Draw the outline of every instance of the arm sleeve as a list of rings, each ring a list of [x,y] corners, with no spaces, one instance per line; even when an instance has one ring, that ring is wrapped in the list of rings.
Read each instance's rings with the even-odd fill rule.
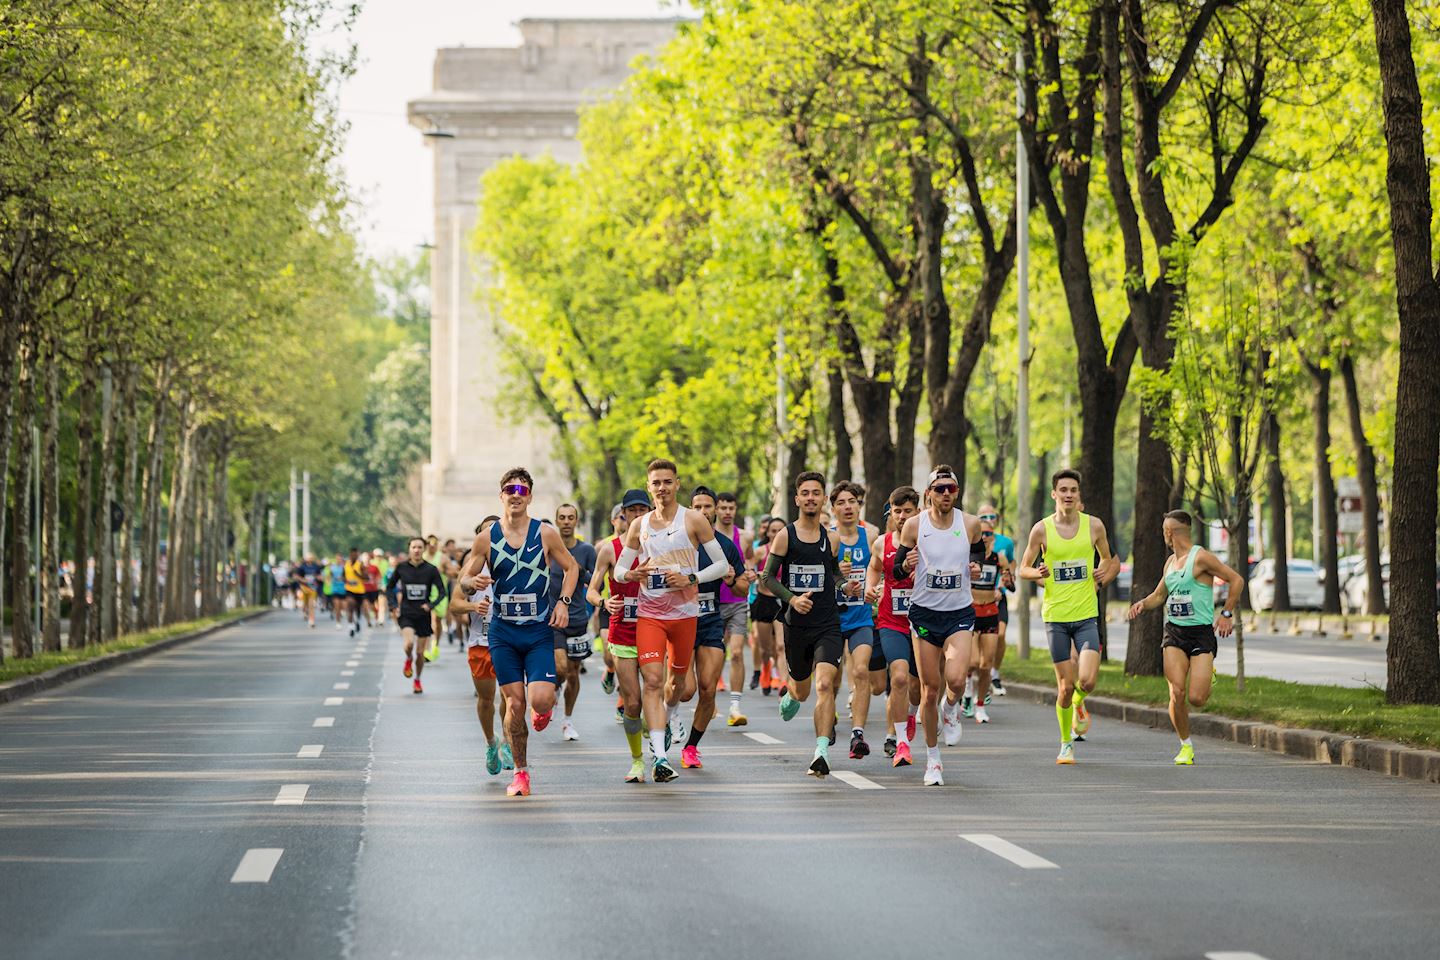
[[[772,552],[768,555],[765,569],[762,574],[761,583],[773,594],[778,598],[787,603],[795,596],[778,578],[779,569],[785,558]]]
[[[614,578],[617,582],[624,583],[629,582],[630,567],[639,557],[639,552],[628,545],[623,546],[620,556],[617,558],[613,574]]]
[[[730,566],[718,541],[713,538],[704,544],[704,553],[710,562],[697,573],[697,583],[707,583],[723,578]]]
[[[397,567],[392,569],[386,582],[385,591],[387,594],[394,591],[399,575],[399,568]]]
[[[904,580],[908,575],[904,568],[904,563],[911,549],[912,548],[902,543],[897,543],[891,572],[895,579]]]

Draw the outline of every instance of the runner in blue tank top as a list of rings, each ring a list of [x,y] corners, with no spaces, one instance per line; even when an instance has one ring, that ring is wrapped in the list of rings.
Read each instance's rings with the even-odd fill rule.
[[[858,760],[870,754],[870,748],[863,735],[872,695],[883,693],[885,688],[885,662],[883,653],[875,642],[874,616],[870,605],[863,596],[863,586],[873,550],[873,534],[869,528],[860,525],[860,507],[865,489],[852,481],[841,481],[831,491],[830,500],[839,539],[839,560],[851,564],[848,580],[861,586],[860,594],[852,596],[836,593],[840,610],[840,624],[848,653],[851,684],[850,712],[852,728],[849,756]]]
[[[459,578],[460,589],[466,594],[492,586],[494,603],[489,632],[491,659],[507,708],[506,723],[517,771],[506,793],[511,796],[530,795],[525,718],[527,698],[534,711],[533,725],[536,732],[544,730],[551,720],[557,690],[552,629],[565,629],[580,570],[556,529],[531,518],[527,511],[533,495],[533,478],[524,468],[511,468],[500,478],[501,520],[478,533]],[[563,578],[557,604],[550,604],[548,565],[560,568]],[[489,574],[481,573],[488,559]]]

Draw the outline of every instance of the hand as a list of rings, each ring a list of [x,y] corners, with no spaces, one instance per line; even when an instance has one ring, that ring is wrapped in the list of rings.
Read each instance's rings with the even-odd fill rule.
[[[623,615],[624,605],[624,597],[620,596],[612,595],[605,600],[605,606],[608,613],[612,616]]]
[[[569,624],[568,604],[557,604],[554,608],[549,622],[551,627],[557,629],[565,629]]]
[[[1013,571],[1007,569],[1002,575],[1001,581],[1004,588],[1013,591],[1015,588],[1015,577]]]
[[[486,574],[482,573],[471,577],[461,577],[459,584],[463,592],[468,594],[478,590],[483,590],[490,586],[493,582],[492,578]]]
[[[865,593],[866,602],[873,604],[878,604],[883,594],[883,588],[879,584],[868,588]]]
[[[807,593],[793,596],[790,601],[790,607],[796,612],[802,615],[810,613],[813,605],[812,594],[808,591]]]
[[[1214,622],[1214,627],[1217,637],[1224,638],[1228,637],[1232,634],[1234,625],[1233,618],[1224,616],[1217,611]]]
[[[847,580],[842,590],[843,594],[849,597],[859,597],[863,591],[863,587],[859,582]]]
[[[918,548],[911,550],[904,559],[902,566],[906,573],[913,573],[918,564],[919,555]]]
[[[1044,580],[1048,578],[1050,574],[1047,564],[1042,560],[1033,567],[1038,576],[1034,579],[1040,580]]]
[[[432,608],[429,603],[421,603],[421,609],[425,611],[430,612]]]
[[[981,567],[979,563],[972,560],[969,564],[969,571],[972,582],[980,577]]]
[[[1135,601],[1129,608],[1127,616],[1127,620],[1132,621],[1138,617],[1144,609],[1144,605],[1143,601]]]
[[[627,582],[633,582],[642,580],[655,569],[653,559],[648,557],[643,559],[628,571],[626,578]]]
[[[842,560],[839,564],[839,571],[842,578],[848,578],[852,572],[853,566],[849,560]]]
[[[1097,586],[1102,587],[1113,581],[1118,573],[1118,568],[1113,565],[1106,564],[1102,564],[1101,568],[1096,571],[1094,577]],[[1113,568],[1114,572],[1110,572]]]
[[[490,611],[492,600],[488,597],[484,597],[477,603],[476,608],[482,618],[488,617]]]
[[[688,575],[674,570],[667,570],[664,575],[666,586],[671,589],[681,589],[690,586],[690,580]]]

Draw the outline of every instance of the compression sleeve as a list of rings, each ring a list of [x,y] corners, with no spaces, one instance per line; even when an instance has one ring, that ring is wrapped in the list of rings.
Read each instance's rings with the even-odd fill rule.
[[[892,570],[892,574],[896,579],[901,580],[906,579],[908,575],[904,568],[904,562],[909,553],[912,548],[902,543],[897,543]]]
[[[639,552],[626,544],[623,548],[614,568],[613,575],[616,581],[622,583],[628,582],[632,564],[639,558]]]
[[[787,603],[794,597],[793,593],[783,585],[778,577],[779,569],[785,558],[772,552],[768,555],[765,569],[762,574],[761,583],[776,597]]]
[[[386,583],[385,592],[388,594],[394,591],[396,585],[399,577],[399,566],[392,569]]]
[[[697,583],[706,583],[722,579],[725,575],[730,566],[718,541],[713,538],[704,544],[704,553],[710,562],[697,573]]]
[[[982,564],[987,554],[983,541],[973,542],[970,545],[970,557],[971,561]]]

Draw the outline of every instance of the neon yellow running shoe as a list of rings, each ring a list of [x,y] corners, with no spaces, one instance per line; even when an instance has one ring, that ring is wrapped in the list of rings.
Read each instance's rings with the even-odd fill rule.
[[[643,783],[645,780],[645,765],[643,759],[639,758],[635,758],[632,762],[629,772],[623,782],[630,783]]]
[[[1182,744],[1179,752],[1174,759],[1174,764],[1179,765],[1193,765],[1195,754],[1193,745]]]
[[[438,638],[433,638],[431,644],[425,649],[424,656],[426,662],[432,662],[436,660],[439,654],[440,649],[439,645]]]

